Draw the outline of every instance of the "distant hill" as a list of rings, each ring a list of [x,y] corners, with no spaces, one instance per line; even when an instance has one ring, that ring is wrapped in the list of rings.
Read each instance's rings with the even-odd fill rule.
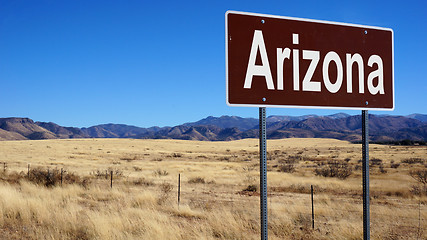
[[[103,124],[86,128],[64,127],[51,122],[35,122],[28,118],[0,118],[0,140],[52,139],[61,138],[125,138],[148,139],[177,139],[211,141],[233,140],[258,137],[258,119],[233,116],[227,116],[215,117],[211,116],[201,120],[172,127],[159,127],[143,128],[122,124]],[[361,141],[361,119],[360,115],[353,116],[342,113],[332,115],[326,116],[309,115],[299,116],[268,116],[267,121],[267,136],[271,139],[290,138],[294,137],[303,138],[331,138],[352,141]],[[418,114],[414,114],[407,116],[369,115],[369,128],[370,140],[379,142],[408,140],[417,141],[427,141],[427,122],[423,120],[426,115]]]
[[[1,136],[2,138],[10,140],[36,139],[52,139],[56,138],[55,134],[42,127],[41,127],[34,123],[34,121],[28,118],[0,118],[0,129],[2,129]]]
[[[277,115],[273,115],[268,117],[267,117],[266,121],[269,122],[275,122],[292,121],[301,121],[310,118],[315,118],[319,116],[315,115],[311,115],[295,116],[285,116]]]
[[[129,125],[121,124],[116,124],[111,123],[107,124],[104,124],[95,126],[88,128],[83,128],[82,130],[86,132],[92,132],[92,134],[89,134],[90,136],[95,137],[102,137],[101,135],[104,134],[108,135],[107,137],[129,138],[135,138],[139,136],[139,135],[146,134],[159,131],[160,129],[159,127],[143,128],[138,127]],[[97,136],[93,133],[100,131],[101,130],[105,131],[100,135],[101,136]]]
[[[351,141],[357,141],[361,140],[361,130],[362,124],[360,116],[348,116],[350,117],[334,119],[327,117],[310,118],[300,121],[279,122],[268,125],[267,133],[271,133],[271,138],[298,137],[332,138]],[[385,141],[409,139],[414,140],[423,140],[427,139],[427,135],[419,134],[415,134],[412,130],[424,125],[423,123],[417,120],[399,116],[380,117],[373,115],[369,115],[369,126],[370,140],[375,141]],[[408,133],[406,137],[402,135],[396,135],[395,132],[400,130]]]
[[[56,136],[53,138],[87,138],[91,136],[80,129],[73,127],[63,127],[51,122],[45,123],[47,122],[36,122],[35,124],[49,131]]]
[[[427,122],[427,114],[413,114],[409,115],[406,117],[411,118],[416,119],[423,122]]]
[[[27,138],[18,133],[5,130],[1,129],[0,130],[0,140],[26,140]]]
[[[88,128],[82,128],[81,130],[85,133],[91,137],[98,138],[138,138],[140,135],[158,131],[160,129],[159,127],[143,128],[138,127],[129,125],[121,124],[116,124],[108,123],[110,124],[105,124],[93,126]]]
[[[252,128],[256,125],[258,124],[258,119],[252,118],[245,118],[234,116],[226,116],[216,117],[210,116],[208,117],[203,119],[196,122],[182,124],[185,126],[192,126],[209,125],[213,125],[222,128],[231,128],[235,127],[242,131],[251,129]]]
[[[311,115],[295,116],[283,116],[271,115],[273,116],[269,116],[266,120],[268,122],[272,122],[291,121],[300,121],[305,120],[311,118],[318,118],[322,116],[315,115]],[[345,118],[350,116],[349,114],[343,113],[338,113],[336,114],[325,116],[326,117],[334,119]]]

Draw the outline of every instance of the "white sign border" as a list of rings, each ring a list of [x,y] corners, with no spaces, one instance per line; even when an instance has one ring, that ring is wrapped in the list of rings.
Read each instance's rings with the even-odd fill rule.
[[[337,22],[329,21],[300,18],[283,16],[264,14],[246,12],[229,10],[225,14],[225,46],[226,78],[226,104],[231,107],[262,107],[285,108],[315,109],[332,109],[355,110],[368,110],[389,111],[393,111],[395,107],[395,96],[394,73],[394,33],[393,29],[389,28],[380,27],[346,23]],[[246,15],[252,16],[265,17],[290,20],[294,20],[308,22],[336,25],[344,26],[348,26],[371,29],[390,31],[392,35],[392,86],[393,104],[392,108],[374,108],[352,107],[345,107],[323,106],[315,106],[283,105],[273,105],[251,104],[233,104],[229,102],[228,87],[228,13]]]

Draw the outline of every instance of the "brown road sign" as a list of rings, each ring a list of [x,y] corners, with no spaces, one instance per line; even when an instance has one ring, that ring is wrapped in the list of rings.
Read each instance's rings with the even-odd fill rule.
[[[231,106],[318,108],[332,108],[378,110],[394,110],[393,33],[392,29],[351,24],[293,18],[269,15],[228,11],[226,17],[226,88],[227,103]]]

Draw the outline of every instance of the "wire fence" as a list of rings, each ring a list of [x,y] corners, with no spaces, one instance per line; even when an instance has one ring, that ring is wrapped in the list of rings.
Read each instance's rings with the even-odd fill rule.
[[[398,198],[387,196],[387,205],[372,201],[370,212],[372,226],[384,226],[413,229],[415,231],[427,231],[427,206],[422,202],[415,203],[416,199],[405,199],[404,203]],[[328,192],[323,192],[318,194],[314,194],[314,219],[316,226],[320,226],[333,225],[334,223],[348,219],[358,219],[362,220],[363,213],[361,196],[348,196],[338,195],[328,196]],[[310,192],[297,194],[301,195],[298,199],[305,199],[298,202],[292,201],[283,192],[277,193],[269,189],[269,205],[270,218],[278,214],[284,214],[312,216],[312,211],[310,197]],[[207,203],[213,201],[232,204],[244,202],[255,204],[259,201],[259,197],[242,195],[235,192],[223,192],[219,194],[212,194],[208,191],[195,194],[193,189],[188,189],[179,182],[175,184],[180,186],[180,201],[182,202],[186,199],[193,199],[199,197],[197,201]],[[30,170],[35,168],[54,169],[74,169],[71,167],[56,165],[47,166],[42,164],[27,164],[20,162],[0,163],[0,177],[2,172],[5,173],[16,172],[24,175],[29,174]],[[108,175],[114,173],[106,170],[106,186],[113,187],[113,177],[109,178]],[[201,197],[202,194],[209,195],[209,199]],[[387,209],[395,212],[391,213],[383,212]],[[280,211],[277,211],[279,205],[283,206]],[[359,205],[361,209],[355,209],[355,205]],[[87,175],[93,173],[83,173]],[[391,210],[389,208],[397,208]]]

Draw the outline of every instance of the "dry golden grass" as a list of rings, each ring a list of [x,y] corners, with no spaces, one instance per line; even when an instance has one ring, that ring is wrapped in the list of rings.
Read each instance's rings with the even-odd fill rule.
[[[104,139],[68,139],[63,140],[13,141],[0,141],[0,163],[6,162],[6,172],[0,167],[0,235],[4,239],[259,239],[259,193],[242,191],[252,185],[259,188],[258,140],[250,139],[228,142],[211,142],[164,140]],[[361,162],[361,145],[330,139],[282,139],[268,141],[269,239],[361,239],[362,233]],[[427,239],[427,196],[414,194],[412,186],[420,186],[409,174],[410,170],[427,168],[427,146],[388,146],[370,144],[370,159],[377,159],[371,167],[371,239]],[[52,173],[62,168],[69,174],[74,174],[77,183],[46,187],[27,180],[28,163],[31,169],[48,169]],[[331,159],[347,163],[353,171],[347,179],[316,177],[314,170],[323,166]],[[310,184],[315,187],[315,230],[311,228]],[[181,173],[181,202],[179,208],[177,202],[177,175]],[[283,165],[292,165],[295,171],[288,173],[279,171]],[[109,171],[113,171],[113,189],[110,188]],[[409,158],[422,159],[412,163]]]

